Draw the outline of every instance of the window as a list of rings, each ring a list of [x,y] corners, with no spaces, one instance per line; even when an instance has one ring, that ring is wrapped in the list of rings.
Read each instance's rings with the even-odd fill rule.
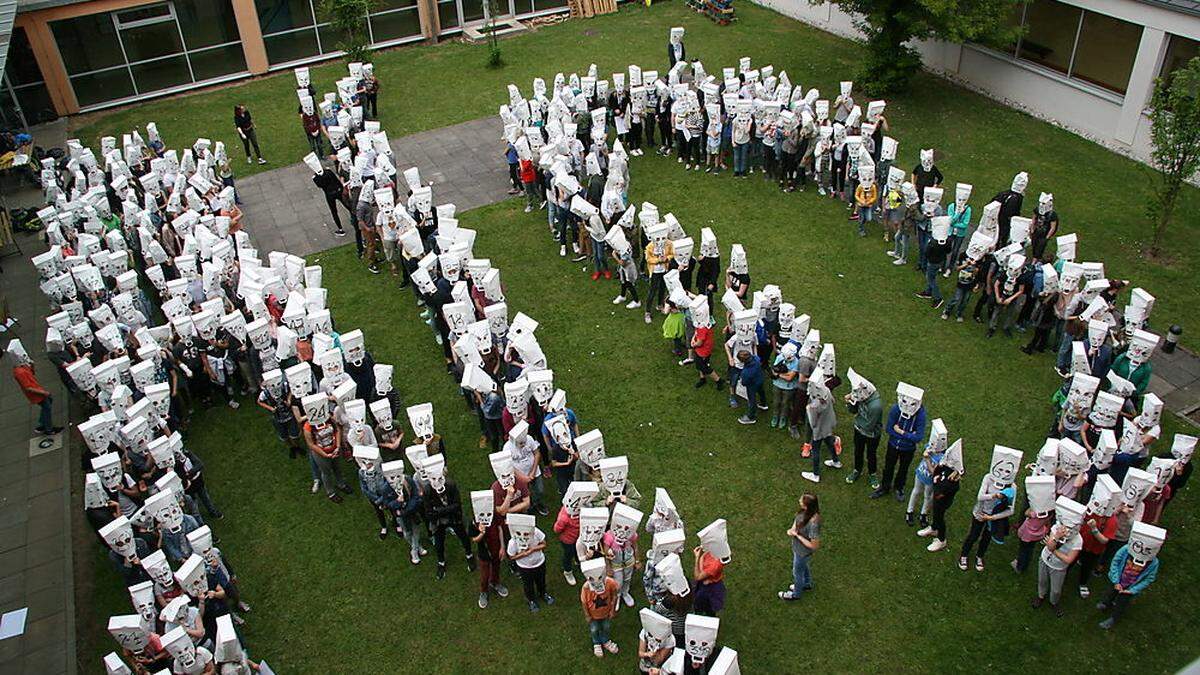
[[[1016,57],[1056,71],[1074,79],[1121,94],[1125,93],[1139,46],[1143,29],[1138,25],[1052,0],[1034,0],[1018,8],[1013,24],[1024,27],[1024,32],[1010,52]]]
[[[273,66],[338,52],[342,37],[328,21],[323,21],[317,9],[320,0],[254,0],[264,38],[269,63]],[[371,44],[378,45],[406,38],[419,37],[421,32],[416,0],[378,0],[374,5],[376,10],[363,18],[365,31]],[[450,0],[452,8],[454,0]]]
[[[1082,10],[1053,0],[1040,0],[1027,5],[1024,24],[1026,31],[1019,43],[1017,56],[1065,74],[1069,72],[1070,65]]]
[[[1185,67],[1194,58],[1200,55],[1200,42],[1176,35],[1170,34],[1167,48],[1159,76],[1167,80],[1168,85],[1174,72]]]
[[[458,30],[460,25],[456,0],[438,0],[437,4],[441,33],[444,34]]]
[[[11,35],[3,85],[0,89],[0,118],[9,126],[15,128],[21,126],[23,116],[25,122],[31,125],[55,119],[57,115],[24,29],[16,26]]]
[[[173,0],[135,8],[51,22],[50,27],[57,43],[78,102],[83,109],[108,102],[186,88],[211,79],[245,71],[246,65],[230,0]]]

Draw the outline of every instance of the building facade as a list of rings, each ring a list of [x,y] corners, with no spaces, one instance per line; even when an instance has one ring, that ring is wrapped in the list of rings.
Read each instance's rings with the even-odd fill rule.
[[[1145,111],[1157,77],[1166,77],[1200,53],[1200,1],[1187,0],[1033,0],[1019,5],[1011,21],[1024,28],[1024,37],[1003,51],[977,45],[932,41],[919,44],[926,68],[998,100],[1084,136],[1117,151],[1145,161],[1150,153],[1150,123]],[[852,38],[861,37],[850,16],[831,3],[811,5],[807,0],[754,0],[761,5],[833,33]]]
[[[270,72],[340,55],[337,36],[319,12],[319,0],[20,0],[0,95],[1,122],[17,127],[17,106],[30,124]],[[459,33],[464,25],[483,21],[485,0],[377,0],[374,10],[362,19],[372,45],[378,48],[438,39]],[[567,10],[567,0],[498,0],[506,16],[526,18]]]

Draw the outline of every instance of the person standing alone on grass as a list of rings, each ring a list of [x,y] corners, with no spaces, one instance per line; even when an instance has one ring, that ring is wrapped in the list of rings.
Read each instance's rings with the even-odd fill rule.
[[[793,557],[792,574],[793,582],[786,591],[779,592],[778,597],[786,601],[799,600],[804,592],[813,588],[813,583],[810,568],[810,559],[813,553],[821,547],[820,530],[822,521],[817,495],[810,493],[804,493],[799,500],[799,506],[792,525],[787,532],[790,540]]]
[[[236,129],[244,147],[247,163],[251,163],[251,147],[259,164],[266,164],[267,160],[262,157],[258,142],[255,125],[251,115],[244,105],[239,104],[234,106],[234,120]]]

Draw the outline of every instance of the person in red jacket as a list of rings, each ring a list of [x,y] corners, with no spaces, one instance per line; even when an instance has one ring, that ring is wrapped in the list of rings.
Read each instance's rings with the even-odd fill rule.
[[[42,386],[36,376],[30,357],[19,340],[15,339],[9,342],[7,352],[14,359],[13,376],[24,394],[31,404],[40,407],[38,426],[34,429],[39,433],[45,435],[52,435],[62,431],[62,426],[53,426],[52,419],[52,397],[49,391]]]
[[[519,174],[527,200],[527,205],[524,211],[527,213],[531,212],[539,201],[537,174],[536,167],[531,159],[526,158],[519,161]]]
[[[1110,513],[1105,515],[1106,505],[1094,496],[1088,504],[1088,509],[1080,529],[1083,539],[1082,550],[1076,562],[1079,572],[1079,582],[1078,591],[1081,598],[1089,598],[1090,592],[1088,585],[1096,565],[1103,556],[1109,542],[1114,538],[1117,527],[1117,517]]]

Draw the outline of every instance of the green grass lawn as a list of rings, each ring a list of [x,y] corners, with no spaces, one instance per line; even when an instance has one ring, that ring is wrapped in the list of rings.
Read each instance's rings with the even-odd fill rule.
[[[1117,671],[1134,656],[1147,659],[1148,671],[1171,672],[1195,656],[1177,630],[1200,619],[1194,605],[1171,601],[1186,596],[1197,582],[1194,499],[1182,495],[1164,519],[1171,533],[1158,583],[1136,603],[1120,633],[1102,633],[1092,603],[1067,595],[1065,619],[1027,607],[1036,582],[1031,572],[1018,579],[1007,566],[1015,544],[992,548],[985,574],[959,572],[952,551],[931,555],[902,519],[903,510],[891,500],[868,501],[865,483],[847,487],[834,470],[818,488],[826,520],[824,546],[814,561],[817,590],[798,604],[784,606],[773,594],[789,582],[789,548],[784,534],[796,496],[811,486],[800,478],[799,447],[782,432],[739,426],[721,394],[691,389],[694,372],[676,367],[657,325],[644,326],[639,313],[610,305],[616,284],[591,282],[578,265],[557,259],[540,215],[525,215],[516,200],[463,214],[462,225],[479,229],[477,252],[504,270],[511,312],[522,310],[541,322],[540,341],[584,428],[602,428],[610,453],[632,457],[631,477],[645,493],[658,484],[670,488],[691,533],[718,516],[728,518],[735,562],[726,571],[730,592],[721,638],[741,652],[748,672],[788,672],[803,648],[810,668],[828,671],[1023,669],[1068,660],[1081,671]],[[435,583],[430,559],[414,569],[401,542],[376,540],[374,515],[360,497],[337,507],[308,492],[307,466],[286,458],[261,411],[245,405],[240,411],[200,411],[187,441],[207,458],[214,495],[229,516],[216,526],[252,605],[245,636],[254,654],[289,672],[368,670],[414,660],[436,672],[532,670],[554,653],[555,672],[607,672],[633,666],[634,612],[620,614],[615,634],[623,655],[598,662],[590,654],[576,598],[555,573],[549,583],[561,603],[533,617],[515,596],[482,612],[474,606],[476,578],[453,556],[447,580]],[[1032,459],[1049,421],[1047,401],[1056,384],[1048,357],[1032,359],[1016,351],[1016,340],[985,340],[978,325],[943,322],[910,295],[918,276],[888,265],[877,238],[857,239],[835,203],[811,195],[782,195],[756,179],[741,183],[739,201],[715,199],[727,180],[680,172],[672,161],[649,157],[633,160],[634,197],[673,211],[690,233],[711,225],[725,249],[737,240],[746,245],[756,285],[774,281],[838,348],[840,371],[851,365],[875,382],[888,400],[898,378],[925,387],[930,416],[944,418],[953,438],[964,437],[969,476],[951,517],[951,550],[962,540],[973,495],[994,442],[1019,447]],[[396,382],[408,402],[434,401],[438,430],[447,436],[452,473],[465,491],[484,487],[491,479],[484,451],[476,449],[477,423],[440,367],[440,356],[407,291],[394,291],[394,280],[362,271],[348,246],[320,255],[340,329],[363,328],[377,360],[397,364]],[[114,575],[99,571],[97,613],[124,611],[127,601]],[[103,653],[110,646],[95,622],[91,637]],[[839,430],[848,440],[850,415],[841,409]]]
[[[797,495],[807,489],[798,447],[784,432],[738,426],[722,395],[690,388],[695,372],[677,368],[657,324],[647,328],[638,313],[609,305],[617,285],[590,281],[579,265],[557,259],[541,213],[526,215],[516,200],[462,214],[461,225],[479,230],[476,252],[503,270],[511,312],[523,311],[540,321],[539,339],[584,428],[603,429],[610,454],[631,456],[631,478],[646,495],[657,485],[668,487],[693,533],[716,517],[728,518],[734,555],[720,640],[740,651],[747,672],[1029,669],[1062,662],[1079,671],[1121,671],[1136,657],[1148,671],[1173,672],[1195,657],[1192,640],[1178,638],[1200,615],[1189,599],[1199,579],[1193,495],[1183,494],[1164,518],[1170,535],[1159,579],[1115,634],[1100,632],[1092,603],[1067,595],[1065,619],[1027,607],[1036,583],[1032,572],[1018,579],[1007,566],[1016,544],[992,548],[986,573],[959,573],[952,553],[964,533],[972,498],[994,442],[1021,448],[1031,461],[1049,423],[1048,400],[1057,383],[1048,357],[1026,358],[1016,340],[986,339],[977,325],[943,322],[911,296],[920,283],[915,271],[891,267],[878,234],[859,240],[838,205],[809,193],[784,195],[756,178],[738,182],[682,171],[671,161],[649,156],[632,160],[632,202],[647,200],[676,215],[692,237],[712,226],[727,260],[730,243],[745,244],[755,287],[774,282],[838,349],[840,372],[850,365],[875,382],[889,403],[898,378],[925,388],[930,417],[943,417],[953,438],[964,437],[968,475],[951,517],[951,551],[928,554],[893,501],[868,502],[866,485],[846,486],[834,471],[818,490],[826,520],[824,546],[813,561],[817,590],[796,605],[783,605],[774,595],[789,582],[790,556],[785,534]],[[262,410],[245,405],[241,410],[199,410],[187,442],[206,460],[215,498],[229,516],[215,526],[255,611],[247,616],[246,644],[281,672],[404,671],[486,671],[614,672],[634,667],[637,617],[622,610],[614,632],[623,654],[598,661],[591,655],[577,598],[555,573],[548,578],[561,603],[532,617],[515,595],[482,612],[474,606],[476,580],[453,554],[448,579],[436,583],[431,559],[414,568],[398,540],[377,541],[372,511],[358,496],[337,507],[309,493],[307,464],[286,459]],[[1170,269],[1147,263],[1135,251],[1145,234],[1141,167],[1081,139],[931,77],[920,78],[912,94],[888,103],[903,158],[914,159],[918,145],[937,147],[947,180],[975,183],[977,205],[1004,187],[1019,168],[1031,172],[1031,202],[1040,188],[1053,192],[1067,230],[1081,232],[1081,259],[1105,261],[1110,276],[1129,277],[1159,297],[1155,326],[1179,322],[1198,308],[1193,221],[1180,223],[1170,235],[1179,257]],[[659,65],[667,26],[684,23],[691,48],[713,69],[745,53],[788,70],[794,82],[829,90],[855,67],[856,46],[749,5],[739,6],[740,23],[723,30],[673,4],[625,9],[617,16],[569,23],[501,43],[511,66],[500,73],[482,69],[485,50],[458,45],[400,50],[380,56],[386,127],[393,136],[490,114],[504,98],[503,83],[598,65],[606,73],[638,58],[643,66]],[[362,328],[378,361],[396,364],[396,384],[409,403],[431,401],[449,449],[451,471],[465,493],[491,482],[485,451],[476,449],[477,423],[442,370],[440,355],[407,292],[394,292],[393,279],[365,274],[348,246],[319,255],[340,329]],[[156,118],[169,144],[225,124],[227,105],[244,90],[261,123],[265,145],[303,152],[286,75],[191,98],[212,111],[168,122],[169,101],[107,116],[87,133],[97,135]],[[102,629],[108,615],[130,611],[122,584],[97,553],[96,590],[80,623],[81,653],[92,667],[114,644]],[[850,415],[839,406],[840,434],[850,439]],[[1200,198],[1189,189],[1182,213],[1193,214]],[[280,104],[277,137],[264,120]],[[1181,427],[1169,418],[1161,446]],[[314,79],[329,86],[333,71],[318,70]],[[394,99],[401,85],[414,95]]]

